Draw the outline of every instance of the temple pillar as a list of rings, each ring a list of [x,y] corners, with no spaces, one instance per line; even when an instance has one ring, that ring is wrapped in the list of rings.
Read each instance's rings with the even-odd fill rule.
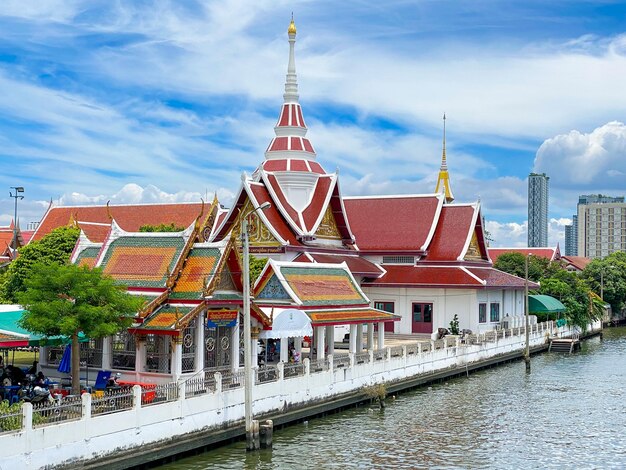
[[[172,349],[171,362],[171,373],[173,381],[178,381],[182,373],[182,343],[179,341],[183,338],[178,338],[174,337],[176,338],[172,338],[173,345]]]
[[[288,353],[289,353],[288,349],[289,345],[288,342],[288,338],[281,338],[280,341],[280,361],[287,364],[289,356]]]
[[[368,323],[367,326],[367,349],[369,350],[373,350],[374,348],[374,324],[372,323]]]
[[[135,339],[136,354],[135,367],[135,373],[140,374],[144,372],[146,368],[147,356],[146,341],[145,337],[136,336]]]
[[[384,349],[385,345],[384,336],[385,331],[384,330],[384,322],[379,322],[378,325],[377,349]]]
[[[326,326],[326,330],[325,334],[326,334],[327,355],[333,355],[334,353],[334,326]]]
[[[252,343],[250,348],[252,357],[251,364],[253,368],[258,367],[258,357],[259,351],[258,342],[258,338],[260,331],[260,327],[251,327],[251,339]]]
[[[196,324],[195,336],[194,340],[196,345],[194,359],[194,371],[197,372],[201,371],[204,367],[204,314],[202,311],[195,320]]]
[[[324,359],[325,355],[325,326],[319,326],[315,328],[315,339],[316,355],[316,359]]]
[[[363,349],[363,324],[358,324],[357,327],[357,342],[356,346],[357,346],[356,352],[361,352]]]
[[[232,350],[232,365],[231,363],[232,370],[238,370],[240,366],[244,366],[240,363],[240,356],[241,342],[240,340],[241,330],[243,327],[238,321],[232,328],[231,340]]]
[[[349,343],[349,352],[354,354],[355,352],[356,354],[357,337],[358,333],[357,332],[357,325],[355,324],[350,324]]]

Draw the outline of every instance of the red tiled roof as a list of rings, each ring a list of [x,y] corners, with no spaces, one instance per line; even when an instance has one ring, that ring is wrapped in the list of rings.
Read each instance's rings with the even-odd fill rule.
[[[97,243],[102,243],[106,239],[109,232],[111,228],[111,224],[97,224],[82,222],[78,222],[80,229],[84,232],[86,237],[91,241]]]
[[[565,262],[567,266],[570,265],[580,271],[584,270],[587,265],[591,262],[591,259],[585,257],[577,256],[566,256],[561,256],[561,260]]]
[[[523,288],[525,284],[525,280],[518,277],[493,268],[481,268],[467,267],[466,269],[478,277],[486,282],[486,287],[488,288],[492,287],[507,288]],[[539,284],[529,281],[528,285],[530,289],[535,289],[539,288]]]
[[[359,256],[342,255],[311,253],[302,253],[293,260],[295,262],[311,262],[311,258],[318,263],[330,263],[337,264],[345,262],[350,270],[354,275],[366,277],[379,277],[384,271],[375,264]]]
[[[426,261],[453,261],[460,260],[466,243],[468,239],[473,233],[475,228],[474,219],[476,207],[469,205],[443,205],[433,238],[428,246],[427,251]]]
[[[109,211],[106,205],[90,206],[75,206],[53,207],[47,212],[34,234],[32,240],[38,240],[56,228],[68,225],[72,219],[82,222],[90,222],[110,224],[109,212],[123,230],[130,232],[137,232],[142,225],[153,225],[173,223],[178,226],[188,227],[200,214],[202,203],[185,202],[187,203],[125,205],[109,205]]]
[[[35,231],[33,230],[22,230],[21,233],[23,240],[24,244],[28,244],[30,241]]]
[[[542,257],[552,261],[557,258],[555,256],[557,252],[557,248],[541,247],[525,247],[521,248],[488,248],[489,255],[493,263],[495,263],[500,255],[507,253],[519,253],[525,256],[531,254],[535,256]]]
[[[9,253],[9,247],[13,248],[12,247],[13,235],[13,230],[8,230],[2,229],[0,232],[0,254],[4,255]]]
[[[319,163],[302,159],[297,159],[292,158],[288,159],[276,159],[266,160],[260,165],[264,170],[268,172],[298,171],[311,172],[321,174],[326,174],[326,173]]]
[[[408,196],[393,196],[344,198],[344,203],[351,229],[356,239],[356,243],[361,251],[421,251],[427,242],[433,226],[436,222],[442,203],[442,195]]]

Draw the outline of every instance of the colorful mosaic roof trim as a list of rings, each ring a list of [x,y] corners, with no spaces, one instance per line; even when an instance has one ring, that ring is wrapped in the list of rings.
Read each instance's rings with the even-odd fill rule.
[[[345,305],[366,304],[368,301],[345,269],[338,268],[292,267],[283,266],[280,271],[289,286],[304,306],[327,305]]]
[[[204,290],[208,282],[214,277],[221,255],[219,248],[197,248],[193,247],[191,252],[185,263],[180,276],[177,280],[170,298],[175,299],[202,299]]]
[[[376,322],[396,321],[400,319],[400,316],[380,310],[372,308],[355,308],[353,309],[336,309],[314,310],[305,311],[311,320],[312,324],[317,326],[325,324],[327,325]]]
[[[193,307],[177,306],[169,306],[167,307],[163,307],[154,312],[146,319],[138,330],[177,330],[177,323],[180,323],[183,318],[193,310]]]
[[[82,250],[78,255],[74,263],[75,264],[81,266],[87,266],[91,268],[95,266],[99,252],[100,252],[100,247],[89,247]]]
[[[185,246],[185,239],[181,236],[177,237],[123,236],[112,241],[100,265],[103,269],[105,274],[111,275],[119,283],[135,287],[165,287],[168,278]]]

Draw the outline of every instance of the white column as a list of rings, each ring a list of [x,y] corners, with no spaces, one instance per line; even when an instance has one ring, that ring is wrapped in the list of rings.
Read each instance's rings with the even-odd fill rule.
[[[251,340],[251,353],[252,357],[251,366],[253,368],[258,367],[258,356],[259,352],[258,341],[258,334],[253,334]]]
[[[374,346],[374,324],[372,323],[368,323],[367,326],[367,349],[369,350],[373,350]]]
[[[232,362],[231,360],[233,370],[237,370],[241,366],[240,361],[240,343],[241,327],[239,321],[232,327],[231,343],[232,347]]]
[[[384,342],[384,322],[379,322],[378,325],[378,334],[377,349],[382,349],[385,347]]]
[[[196,345],[194,361],[194,368],[195,372],[198,372],[204,368],[204,312],[201,312],[196,319],[196,326],[195,343]]]
[[[297,337],[299,338],[294,338],[294,342],[296,351],[299,353],[300,360],[302,361],[302,347],[303,337]]]
[[[280,341],[280,361],[286,363],[288,362],[288,338],[281,338]]]
[[[103,337],[102,363],[102,370],[108,370],[112,368],[112,342],[113,338],[111,336]]]
[[[326,333],[327,354],[329,355],[333,355],[334,353],[334,326],[326,326],[326,330],[325,335]]]
[[[361,352],[363,349],[363,324],[358,324],[357,327],[357,342],[356,346],[357,346],[356,352]]]
[[[354,324],[350,324],[349,343],[349,352],[351,353],[355,353],[356,351],[357,337],[357,325]]]
[[[316,327],[315,336],[315,345],[317,350],[316,359],[324,359],[325,355],[325,326]]]
[[[182,371],[182,345],[179,341],[175,341],[172,349],[171,366],[171,372],[173,381],[178,381],[181,375]]]
[[[145,339],[140,340],[136,338],[136,349],[135,372],[138,374],[144,373],[147,359],[146,343]]]
[[[48,347],[46,346],[42,346],[44,347],[40,347],[39,362],[40,366],[48,365]],[[5,360],[4,364],[6,365],[7,363]],[[0,352],[0,354],[5,354],[2,352]]]

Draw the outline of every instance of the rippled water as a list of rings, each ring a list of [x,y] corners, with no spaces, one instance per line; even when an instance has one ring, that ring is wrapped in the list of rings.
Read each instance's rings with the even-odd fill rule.
[[[385,410],[361,407],[275,431],[273,450],[246,453],[244,441],[161,467],[169,469],[301,469],[494,468],[626,468],[626,328],[605,329],[604,341],[594,338],[583,343],[581,352],[571,355],[551,353],[533,356],[531,374],[525,374],[524,364],[520,361],[400,395],[389,400]]]

